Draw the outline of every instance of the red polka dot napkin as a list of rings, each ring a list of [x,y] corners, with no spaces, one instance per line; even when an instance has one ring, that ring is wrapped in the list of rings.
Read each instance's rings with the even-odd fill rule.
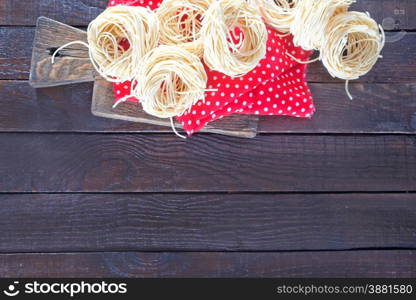
[[[240,114],[270,115],[291,116],[301,118],[310,118],[315,111],[311,93],[306,82],[307,66],[294,61],[285,53],[289,53],[301,60],[308,60],[311,53],[293,45],[292,36],[284,36],[280,33],[272,29],[268,29],[269,36],[267,44],[267,54],[259,63],[256,68],[243,77],[233,78],[216,71],[209,70],[206,66],[208,78],[208,89],[216,91],[207,92],[205,101],[200,101],[192,107],[190,111],[177,118],[189,136],[205,127],[208,123],[235,113]],[[113,6],[118,4],[138,6],[146,6],[152,9],[156,9],[162,1],[158,0],[153,1],[145,0],[110,0],[109,6]],[[129,95],[131,82],[127,82],[114,85],[115,101]],[[132,97],[127,100],[137,102],[140,100]]]

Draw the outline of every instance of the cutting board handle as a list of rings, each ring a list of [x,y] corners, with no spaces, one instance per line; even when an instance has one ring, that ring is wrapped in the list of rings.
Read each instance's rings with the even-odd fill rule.
[[[82,41],[87,42],[87,33],[81,30],[56,21],[45,17],[38,18],[34,42],[29,82],[31,86],[36,88],[47,87],[84,82],[95,81],[95,72],[88,56],[88,49],[81,45],[72,45],[57,54],[54,65],[52,63],[51,58],[56,49],[67,43],[74,41]]]

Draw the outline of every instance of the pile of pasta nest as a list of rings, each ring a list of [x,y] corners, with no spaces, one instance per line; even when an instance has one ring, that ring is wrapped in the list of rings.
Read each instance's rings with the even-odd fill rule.
[[[95,68],[103,78],[111,82],[132,81],[130,96],[139,98],[145,112],[160,118],[170,118],[182,115],[200,100],[204,101],[204,95],[207,91],[207,77],[202,60],[209,68],[233,77],[243,76],[252,70],[265,55],[268,35],[266,24],[277,30],[283,35],[292,34],[295,45],[307,50],[318,50],[320,55],[314,60],[320,60],[332,76],[346,80],[346,88],[349,80],[354,80],[370,71],[380,56],[384,43],[384,31],[367,13],[348,11],[353,0],[165,0],[155,12],[145,7],[121,6],[109,7],[88,26],[88,45],[90,58]],[[236,37],[235,28],[241,32]]]

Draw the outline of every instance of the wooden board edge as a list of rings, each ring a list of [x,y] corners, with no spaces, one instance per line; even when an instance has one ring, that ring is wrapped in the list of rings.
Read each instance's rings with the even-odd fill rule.
[[[102,79],[96,79],[94,86],[91,111],[94,116],[121,120],[155,125],[167,127],[171,127],[170,121],[157,118],[144,113],[139,106],[136,111],[132,114],[132,107],[137,104],[129,103],[123,103],[117,108],[113,109],[112,105],[114,101],[112,84]],[[259,120],[258,116],[246,115],[233,115],[233,116],[212,122],[200,132],[211,133],[244,138],[253,138],[257,136],[257,132]],[[175,121],[175,127],[181,129],[182,125]]]

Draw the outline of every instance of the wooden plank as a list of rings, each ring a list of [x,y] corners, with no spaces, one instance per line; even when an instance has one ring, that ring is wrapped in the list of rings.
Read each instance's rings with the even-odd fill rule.
[[[113,84],[102,79],[97,79],[94,84],[94,90],[92,104],[92,114],[96,116],[139,123],[151,124],[171,128],[171,123],[169,119],[161,119],[150,115],[144,112],[140,105],[136,103],[123,103],[114,108],[114,99]],[[207,125],[201,132],[213,133],[230,136],[234,136],[242,138],[254,138],[257,134],[258,123],[259,119],[258,116],[250,115],[235,115],[215,121]],[[175,127],[182,130],[182,125],[175,121]]]
[[[60,132],[124,132],[135,131],[144,132],[169,131],[169,129],[147,124],[141,124],[116,120],[105,119],[96,117],[91,114],[91,102],[93,91],[93,83],[84,83],[73,85],[52,88],[36,89],[31,88],[27,81],[0,81],[0,98],[4,106],[0,113],[0,123],[1,131]]]
[[[126,192],[189,192],[193,191],[250,192],[370,191],[416,191],[416,136],[362,136],[264,135],[251,140],[213,135],[196,136],[185,141],[173,135],[143,135],[133,134],[113,135],[91,134],[44,134],[40,135],[4,133],[2,137],[0,179],[0,190],[4,192]]]
[[[50,0],[46,1],[32,0],[2,0],[0,3],[0,25],[12,25],[16,26],[21,25],[30,26],[35,24],[38,16],[45,16],[70,25],[85,26],[94,18],[106,7],[108,0]],[[399,30],[412,30],[416,29],[416,21],[413,17],[416,13],[416,3],[412,0],[359,0],[351,9],[362,11],[369,11],[374,18],[380,23],[387,18],[393,19],[394,29]]]
[[[410,31],[404,38],[394,43],[387,43],[383,52],[384,58],[378,61],[377,65],[370,73],[359,80],[361,82],[416,82],[416,33]],[[29,75],[30,63],[32,55],[32,49],[35,32],[34,27],[0,27],[0,38],[3,40],[13,40],[13,43],[0,43],[0,79],[28,79]],[[333,82],[335,81],[328,73],[321,63],[313,63],[310,67],[308,80],[312,82]],[[395,72],[391,72],[392,68],[394,68]]]
[[[43,16],[48,17],[69,25],[76,26],[88,25],[88,23],[104,10],[107,5],[108,0],[32,0],[2,0],[0,3],[0,25],[11,25],[16,26],[20,25],[31,26],[35,25],[38,17]]]
[[[350,91],[354,96],[354,100],[350,101],[346,97],[342,84],[310,84],[314,98],[317,111],[311,120],[302,120],[290,118],[268,117],[262,117],[259,124],[259,132],[266,133],[277,133],[281,132],[290,133],[296,133],[300,132],[311,133],[343,133],[347,132],[360,133],[416,133],[416,84],[367,84],[355,83],[350,85]]]
[[[220,253],[216,252],[170,253],[139,253],[135,252],[123,253],[118,252],[106,253],[73,253],[51,254],[20,254],[0,255],[0,272],[4,277],[15,278],[57,278],[61,277],[80,278],[90,277],[143,278],[182,278],[186,277],[211,278],[231,277],[236,278],[301,278],[305,277],[312,278],[414,278],[416,274],[416,251],[395,251],[356,251],[334,252],[302,252],[280,253]]]
[[[73,41],[78,41],[87,42],[87,36],[86,32],[75,28],[52,20],[47,18],[42,17],[38,19],[37,28],[33,45],[33,49],[29,82],[32,87],[38,88],[92,81],[94,80],[94,70],[91,62],[89,58],[88,50],[84,45],[75,44],[68,47],[57,53],[53,64],[52,59],[53,55],[59,47]]]
[[[416,86],[412,84],[351,84],[351,91],[357,99],[350,101],[346,98],[343,84],[311,84],[317,108],[317,112],[311,120],[302,120],[293,118],[275,117],[261,117],[259,129],[259,133],[409,133],[416,133],[415,94]],[[71,132],[172,132],[170,128],[94,117],[91,112],[92,84],[88,83],[36,90],[31,88],[26,81],[0,81],[0,99],[2,99],[2,108],[0,112],[0,131],[31,132]]]
[[[22,195],[10,194],[0,194],[1,212],[5,217],[1,218],[0,253],[39,252],[120,251],[262,251],[339,250],[373,248],[416,248],[416,194],[223,194],[211,193],[207,194],[29,194]],[[96,175],[96,180],[107,180],[102,176]],[[114,171],[114,180],[118,180],[117,175]]]
[[[383,24],[387,30],[412,30],[416,29],[416,21],[414,17],[416,10],[416,2],[413,0],[356,0],[356,4],[351,7],[351,10],[364,11],[369,12],[371,16],[380,24]]]

